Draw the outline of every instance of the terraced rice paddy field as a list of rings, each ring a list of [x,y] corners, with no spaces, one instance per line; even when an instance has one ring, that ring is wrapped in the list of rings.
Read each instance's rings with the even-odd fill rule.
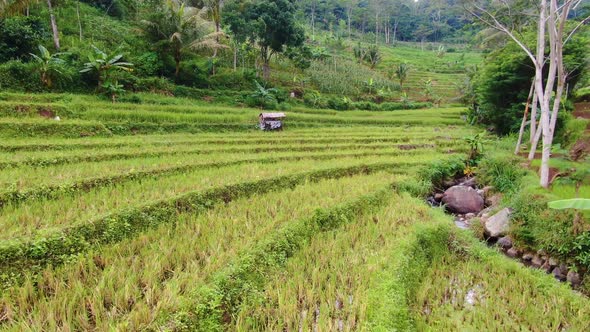
[[[473,330],[488,326],[516,326],[525,331],[588,330],[589,301],[545,276],[517,265],[453,227],[451,219],[437,209],[429,208],[419,196],[429,190],[430,182],[458,168],[466,149],[462,137],[475,132],[462,124],[460,108],[392,112],[337,112],[305,109],[289,112],[285,131],[265,133],[254,130],[257,110],[221,108],[219,113],[202,105],[111,105],[99,102],[73,104],[60,95],[4,101],[0,148],[0,331],[142,331],[149,330],[308,331]],[[62,110],[61,121],[38,118],[40,109]],[[534,314],[521,312],[522,306],[535,306]],[[465,294],[475,292],[477,301],[465,301]]]

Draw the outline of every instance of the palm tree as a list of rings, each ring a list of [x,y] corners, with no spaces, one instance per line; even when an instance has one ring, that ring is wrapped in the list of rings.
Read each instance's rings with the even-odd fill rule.
[[[128,71],[128,72],[132,71],[133,63],[119,61],[123,58],[123,54],[108,54],[93,45],[92,46],[95,52],[95,55],[90,54],[88,57],[90,62],[85,63],[83,68],[80,73],[92,72],[95,71],[98,76],[98,88],[102,87],[104,82],[108,82],[110,74],[111,73],[116,70]]]
[[[61,74],[60,67],[66,62],[58,57],[64,53],[56,53],[52,54],[43,46],[39,44],[38,48],[40,52],[40,55],[29,53],[33,58],[37,68],[41,75],[41,81],[46,87],[51,88],[52,86],[52,74],[56,73]]]
[[[145,27],[145,32],[157,46],[171,53],[175,63],[175,77],[177,80],[180,70],[180,64],[184,55],[188,50],[209,49],[215,50],[228,47],[219,43],[218,38],[225,35],[220,31],[215,31],[211,21],[207,20],[206,16],[208,11],[207,7],[200,9],[185,5],[185,3],[179,0],[168,0],[161,10],[155,11],[149,19],[143,21]]]
[[[400,89],[403,90],[403,85],[406,80],[407,80],[408,74],[410,70],[409,65],[406,63],[400,63],[395,69],[395,76],[399,79]]]
[[[205,0],[204,2],[205,4],[210,17],[213,21],[215,26],[215,32],[218,33],[221,31],[221,21],[223,4],[223,0]],[[219,37],[216,37],[216,41],[220,42],[219,41]]]

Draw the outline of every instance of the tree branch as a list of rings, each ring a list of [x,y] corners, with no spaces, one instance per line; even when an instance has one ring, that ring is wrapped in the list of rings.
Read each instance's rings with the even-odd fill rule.
[[[564,41],[564,45],[568,42],[575,33],[577,30],[590,21],[590,16],[588,16],[578,23],[574,28],[568,35]]]
[[[484,8],[474,4],[472,5],[479,11],[485,14],[491,21],[491,22],[487,20],[483,17],[475,12],[467,8],[465,8],[467,11],[479,20],[493,28],[505,33],[523,50],[536,66],[541,65],[537,63],[537,60],[531,51],[521,40],[516,37],[512,31],[508,29],[505,25],[498,21],[498,20],[494,15]]]

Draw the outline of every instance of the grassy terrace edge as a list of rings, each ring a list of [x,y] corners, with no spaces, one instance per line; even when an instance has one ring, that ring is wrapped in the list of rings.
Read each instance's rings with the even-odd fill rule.
[[[211,283],[194,290],[184,305],[184,309],[178,312],[171,321],[167,321],[165,317],[160,317],[160,323],[168,327],[172,326],[174,331],[225,331],[224,325],[239,307],[245,297],[263,287],[268,273],[275,267],[285,265],[287,260],[317,233],[337,228],[346,223],[351,222],[360,216],[382,207],[391,199],[391,195],[395,188],[395,184],[391,184],[383,188],[331,208],[317,209],[312,217],[286,224],[274,233],[270,235],[250,251],[243,254],[232,264],[215,275]]]
[[[249,163],[272,163],[284,161],[293,161],[305,159],[327,160],[344,157],[387,156],[410,155],[407,151],[400,150],[391,152],[369,152],[338,154],[323,154],[261,158],[252,158],[229,161],[189,164],[155,169],[144,171],[129,172],[121,174],[103,176],[81,180],[61,185],[51,185],[41,186],[23,191],[19,190],[15,190],[5,191],[0,193],[0,208],[10,203],[16,205],[26,201],[38,199],[54,199],[62,195],[88,191],[95,188],[122,183],[122,182],[135,180],[151,176],[155,177],[175,174],[199,169],[216,168],[234,166]]]
[[[221,149],[195,149],[164,151],[127,152],[106,154],[88,155],[75,155],[55,157],[35,158],[27,159],[19,161],[10,161],[0,162],[0,169],[15,168],[23,166],[45,167],[50,166],[83,162],[94,162],[131,159],[164,156],[187,155],[204,155],[216,153],[250,153],[273,152],[286,152],[290,151],[301,152],[308,152],[330,150],[334,149],[329,146],[310,146],[300,145],[298,146],[288,146],[282,147],[264,146],[241,148],[234,147]],[[339,146],[338,148],[349,150],[352,149],[361,149],[374,150],[382,148],[397,148],[401,150],[410,150],[420,148],[424,148],[447,147],[453,145],[449,143],[436,141],[431,143],[402,144],[386,145],[371,145],[361,146],[353,144]]]
[[[370,174],[377,171],[387,170],[395,172],[398,163],[377,163],[372,164],[329,169],[282,176],[255,181],[246,182],[214,188],[203,191],[190,192],[173,198],[156,202],[140,207],[123,210],[94,221],[66,228],[44,237],[0,242],[0,287],[8,287],[22,278],[26,272],[38,270],[43,267],[50,264],[58,265],[75,258],[75,256],[95,246],[121,241],[143,231],[165,223],[174,223],[179,212],[200,213],[211,208],[220,203],[227,203],[235,199],[277,190],[292,188],[303,183],[338,178],[360,174]]]
[[[405,237],[399,245],[397,250],[388,257],[389,266],[373,277],[376,286],[371,292],[369,298],[369,310],[364,329],[377,332],[394,331],[418,331],[423,330],[424,326],[420,327],[416,322],[423,313],[418,311],[422,304],[415,302],[418,293],[436,262],[448,256],[461,260],[473,259],[483,264],[499,267],[498,274],[518,271],[519,276],[524,278],[524,282],[537,289],[540,296],[549,296],[558,294],[565,297],[578,307],[583,307],[587,298],[572,291],[567,286],[555,281],[553,277],[542,272],[522,266],[519,262],[510,260],[493,248],[488,247],[467,231],[461,230],[442,218],[438,219],[431,223],[409,226]],[[524,329],[537,326],[539,317],[533,317],[531,321],[522,322]],[[584,319],[583,324],[586,329],[590,324]],[[570,327],[575,331],[584,330],[579,327]],[[542,306],[549,303],[537,303]]]
[[[456,156],[430,163],[419,170],[419,177],[416,181],[402,182],[396,181],[381,189],[328,209],[318,209],[312,217],[287,224],[266,239],[252,250],[242,255],[231,265],[214,276],[212,282],[192,291],[183,307],[173,318],[159,317],[157,323],[161,325],[153,330],[161,330],[162,326],[171,327],[176,331],[224,331],[232,316],[249,292],[255,292],[264,286],[266,276],[275,267],[285,265],[288,258],[292,255],[317,232],[335,229],[344,224],[350,222],[358,217],[382,207],[390,200],[392,192],[407,192],[414,196],[422,196],[446,178],[463,169],[465,161],[462,157]]]
[[[401,143],[410,141],[410,137],[390,137],[384,136],[376,138],[349,138],[339,139],[331,138],[283,139],[285,138],[268,140],[258,137],[254,139],[232,140],[215,139],[197,140],[186,140],[167,142],[150,142],[149,145],[156,146],[173,146],[193,144],[220,144],[243,145],[248,145],[254,142],[259,143],[271,144],[288,143],[294,144],[298,143],[302,144],[309,143],[331,143],[336,142],[343,143],[360,143],[383,142]],[[20,144],[14,145],[0,144],[0,151],[9,152],[53,150],[64,151],[78,149],[110,148],[133,147],[141,147],[145,144],[141,142],[104,142],[100,143],[80,143],[58,144]]]

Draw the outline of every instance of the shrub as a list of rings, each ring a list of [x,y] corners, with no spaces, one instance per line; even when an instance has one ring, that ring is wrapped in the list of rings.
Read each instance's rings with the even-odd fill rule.
[[[589,120],[581,119],[576,119],[570,114],[566,112],[561,111],[558,115],[558,121],[556,125],[556,132],[555,134],[556,142],[561,144],[562,147],[567,148],[574,144],[584,133]]]
[[[209,87],[215,89],[235,89],[244,90],[253,88],[252,82],[255,78],[255,72],[250,70],[242,72],[242,71],[235,72],[228,70],[222,70],[220,67],[217,74],[209,77]]]
[[[327,104],[328,108],[334,109],[337,110],[347,110],[351,109],[352,105],[351,100],[346,97],[338,98],[340,97],[333,97],[329,99],[328,98]]]
[[[423,167],[419,172],[419,177],[428,183],[432,183],[431,184],[433,188],[441,189],[445,180],[449,178],[452,178],[462,173],[466,165],[466,162],[463,157],[457,156],[447,159],[438,161],[431,164],[426,167]]]
[[[277,101],[274,99],[262,99],[251,96],[248,96],[244,101],[247,106],[249,107],[266,109],[267,110],[273,110],[277,109],[279,105]]]
[[[124,103],[128,103],[139,104],[143,103],[143,101],[141,97],[136,94],[131,94],[129,95],[125,95],[118,98],[118,101]]]
[[[28,63],[24,63],[18,60],[13,60],[0,65],[0,89],[7,90],[33,92],[40,92],[44,90],[39,73],[34,69],[34,64]]]
[[[133,63],[137,66],[135,67],[137,75],[142,76],[154,76],[162,72],[164,64],[163,63],[156,52],[147,52],[142,54],[138,57],[132,59]]]
[[[411,103],[397,102],[385,102],[381,104],[380,105],[380,109],[383,111],[407,110],[410,109],[419,109],[430,108],[432,107],[432,103],[428,102],[415,102]]]
[[[134,83],[132,89],[136,91],[155,92],[170,92],[175,91],[176,88],[172,82],[165,78],[161,77],[149,77],[145,78],[138,78]],[[178,87],[181,89],[183,87]]]
[[[564,210],[554,210],[548,209],[547,204],[550,200],[547,195],[537,194],[525,191],[514,196],[510,203],[514,211],[512,216],[513,222],[511,229],[511,236],[523,246],[537,250],[542,249],[551,255],[556,256],[564,260],[573,259],[579,264],[583,264],[585,268],[590,268],[590,261],[586,261],[583,249],[590,247],[590,240],[589,232],[585,232],[575,237],[572,230],[573,211]]]
[[[15,16],[0,20],[0,62],[4,62],[10,60],[25,58],[29,58],[29,53],[35,53],[38,44],[46,35],[41,19],[34,16]]]
[[[204,88],[208,87],[208,76],[206,70],[202,68],[198,61],[194,60],[190,61],[185,61],[181,63],[180,70],[176,83],[192,87]]]
[[[520,160],[516,156],[508,155],[498,155],[496,156],[487,156],[483,158],[478,165],[479,179],[482,183],[494,186],[496,190],[507,193],[508,192],[512,192],[519,188],[522,179],[527,172],[519,166]]]
[[[582,88],[581,88],[575,91],[574,96],[577,100],[582,101],[590,101],[590,86]]]
[[[380,110],[380,106],[379,105],[372,102],[362,101],[358,101],[360,102],[355,102],[351,103],[351,109],[362,110]]]
[[[328,108],[328,100],[324,97],[317,91],[313,90],[307,90],[303,95],[304,104],[311,107],[316,108]]]

